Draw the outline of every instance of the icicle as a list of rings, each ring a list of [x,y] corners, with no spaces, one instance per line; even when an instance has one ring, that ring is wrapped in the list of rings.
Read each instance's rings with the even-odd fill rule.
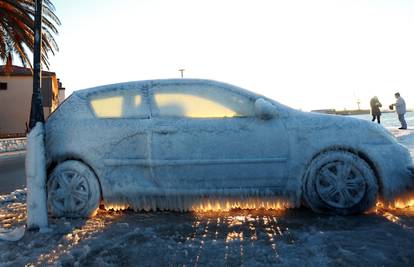
[[[226,190],[221,190],[216,192],[206,191],[193,192],[193,194],[188,194],[188,192],[170,192],[159,195],[154,195],[151,193],[143,193],[138,196],[132,197],[127,197],[121,196],[108,199],[104,202],[106,209],[125,209],[129,207],[137,211],[143,210],[148,211],[164,210],[179,211],[181,212],[190,210],[195,211],[226,211],[237,208],[246,209],[283,209],[295,206],[290,197],[284,196],[280,196],[268,190],[264,191],[260,191],[256,189],[247,190],[243,193]]]

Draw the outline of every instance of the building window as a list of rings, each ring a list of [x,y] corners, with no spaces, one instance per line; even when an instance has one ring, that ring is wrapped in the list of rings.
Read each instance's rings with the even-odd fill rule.
[[[0,82],[0,90],[7,90],[7,83],[5,82]]]

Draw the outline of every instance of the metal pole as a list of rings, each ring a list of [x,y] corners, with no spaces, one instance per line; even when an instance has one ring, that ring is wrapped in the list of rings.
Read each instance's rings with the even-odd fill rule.
[[[35,7],[35,13],[34,36],[34,48],[33,55],[34,53],[33,66],[34,66],[33,73],[33,90],[31,106],[30,118],[29,127],[29,132],[36,124],[36,122],[44,122],[44,118],[42,101],[41,88],[41,54],[42,38],[41,40],[42,32],[42,14],[43,0],[36,0]]]
[[[184,73],[185,69],[179,69],[179,70],[181,73],[181,78],[183,78],[183,71]]]

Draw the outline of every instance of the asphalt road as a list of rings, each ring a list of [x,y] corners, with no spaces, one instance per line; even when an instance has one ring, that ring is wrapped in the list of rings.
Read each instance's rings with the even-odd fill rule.
[[[0,195],[9,193],[15,190],[15,189],[24,188],[26,184],[25,179],[25,162],[24,164],[25,157],[25,153],[16,153],[18,154],[0,155]]]

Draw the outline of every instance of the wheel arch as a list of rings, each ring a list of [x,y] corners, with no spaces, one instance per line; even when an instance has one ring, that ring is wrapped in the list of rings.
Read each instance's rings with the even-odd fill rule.
[[[100,198],[100,202],[102,202],[103,198],[103,194],[102,185],[100,179],[100,178],[94,168],[86,161],[81,157],[79,157],[71,155],[66,155],[57,159],[57,158],[52,159],[48,165],[46,169],[46,175],[47,173],[46,182],[47,183],[49,179],[49,176],[54,169],[60,164],[66,161],[72,160],[81,162],[83,164],[89,168],[93,173],[97,179],[97,181],[99,185]]]
[[[322,154],[325,153],[332,151],[343,151],[351,153],[359,157],[365,161],[370,167],[374,173],[378,186],[378,190],[379,196],[383,196],[383,186],[382,177],[379,171],[379,169],[376,165],[374,161],[370,158],[366,152],[360,149],[357,149],[350,146],[338,145],[336,146],[330,146],[320,150],[316,153],[312,155],[308,161],[306,162],[305,167],[302,173],[301,178],[301,183],[303,186],[307,172],[315,158],[316,158]],[[301,200],[303,197],[303,190],[301,190]]]

